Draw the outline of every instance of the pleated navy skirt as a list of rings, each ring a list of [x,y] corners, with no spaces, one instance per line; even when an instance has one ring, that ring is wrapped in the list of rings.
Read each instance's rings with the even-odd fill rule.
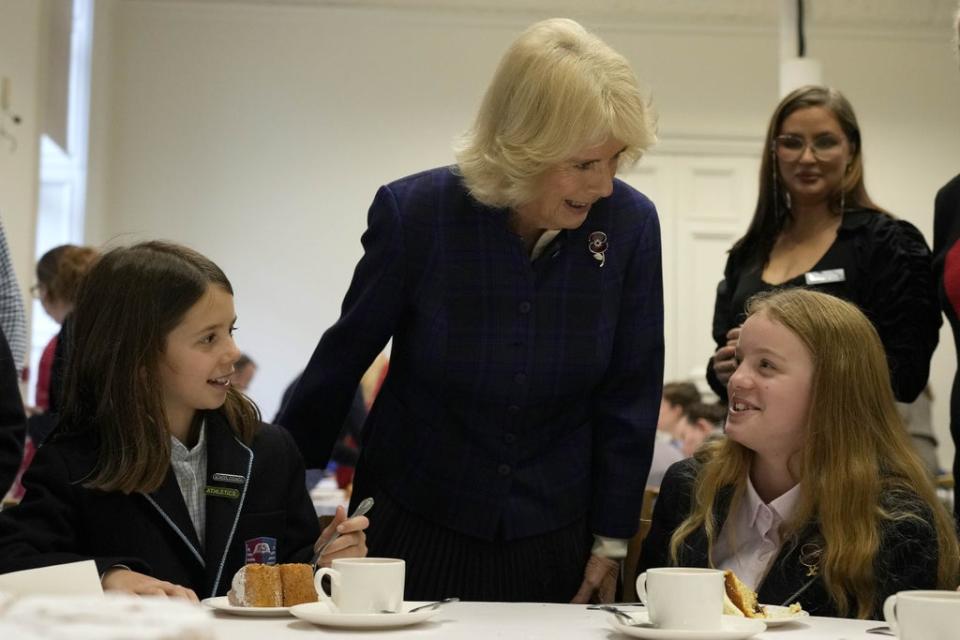
[[[374,490],[375,506],[369,515],[370,521],[367,537],[368,556],[403,558],[406,562],[405,600],[437,600],[448,596],[470,601],[527,602],[568,603],[579,589],[593,540],[584,518],[560,530],[522,539],[489,541],[472,537],[433,523],[405,509],[381,490]]]

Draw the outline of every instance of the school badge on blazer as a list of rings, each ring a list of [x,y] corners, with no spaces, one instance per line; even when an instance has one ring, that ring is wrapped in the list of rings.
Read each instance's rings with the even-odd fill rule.
[[[244,544],[246,564],[256,563],[263,564],[276,564],[277,560],[277,542],[276,538],[268,537],[258,537],[252,539],[246,540]]]

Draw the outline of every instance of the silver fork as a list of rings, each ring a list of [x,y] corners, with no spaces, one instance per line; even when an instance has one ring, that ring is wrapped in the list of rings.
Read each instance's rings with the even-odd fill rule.
[[[433,609],[445,604],[450,603],[459,602],[459,598],[455,597],[451,597],[418,606],[402,613],[408,614],[417,612],[422,610]],[[402,612],[386,610],[381,610],[380,613],[393,614]]]
[[[655,626],[648,622],[640,622],[634,619],[630,615],[614,606],[600,604],[602,605],[592,605],[587,607],[588,610],[599,610],[611,613],[624,625],[638,627],[651,627]]]
[[[314,572],[317,572],[317,563],[323,552],[328,546],[341,535],[335,529],[330,539],[318,549],[316,549],[311,561]],[[348,519],[364,515],[374,506],[374,500],[371,496],[362,501],[353,513],[348,518]]]

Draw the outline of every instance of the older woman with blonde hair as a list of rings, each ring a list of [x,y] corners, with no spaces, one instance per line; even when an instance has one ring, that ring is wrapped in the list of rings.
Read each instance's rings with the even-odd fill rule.
[[[939,501],[901,422],[890,386],[885,353],[874,326],[853,304],[825,294],[800,288],[753,298],[736,347],[737,367],[727,384],[730,400],[725,439],[707,446],[693,459],[676,464],[666,473],[640,563],[641,568],[671,565],[730,569],[759,594],[760,602],[778,605],[798,601],[811,615],[880,618],[885,597],[904,589],[954,588],[958,578],[958,545],[951,518]]]
[[[293,432],[309,465],[325,463],[362,372],[392,337],[391,367],[367,419],[353,498],[376,497],[367,539],[371,554],[406,558],[408,599],[431,599],[453,595],[470,600],[531,601],[612,600],[620,557],[636,529],[657,424],[663,363],[662,285],[659,222],[652,202],[613,176],[655,141],[654,118],[628,61],[574,21],[554,18],[532,25],[506,50],[473,124],[457,145],[457,165],[425,171],[381,187],[371,207],[364,249],[338,321],[323,335],[300,382],[277,420]]]

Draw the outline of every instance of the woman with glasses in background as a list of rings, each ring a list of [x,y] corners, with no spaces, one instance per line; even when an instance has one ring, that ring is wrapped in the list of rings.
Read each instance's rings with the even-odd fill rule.
[[[838,90],[808,85],[793,91],[778,104],[769,124],[761,164],[757,204],[747,233],[731,248],[722,281],[718,285],[712,332],[718,346],[706,369],[709,384],[717,394],[726,399],[726,384],[736,367],[735,350],[748,299],[758,292],[791,287],[807,287],[854,302],[874,324],[881,338],[889,363],[894,394],[900,402],[912,402],[926,385],[941,322],[930,251],[921,233],[909,222],[895,218],[873,202],[864,187],[863,152],[860,131],[852,106]]]

